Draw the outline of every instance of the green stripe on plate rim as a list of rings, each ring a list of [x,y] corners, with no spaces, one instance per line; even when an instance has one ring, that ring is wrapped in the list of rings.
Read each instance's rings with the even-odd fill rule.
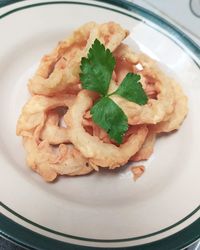
[[[200,207],[200,206],[199,206],[189,214],[188,215],[172,225],[167,227],[163,229],[146,235],[135,237],[119,239],[112,239],[108,240],[102,239],[93,239],[76,236],[63,233],[56,231],[38,224],[28,219],[17,213],[1,202],[0,201],[0,206],[1,206],[13,215],[34,226],[46,231],[60,236],[69,238],[77,240],[93,242],[112,243],[121,242],[125,242],[143,239],[147,238],[160,234],[169,230],[179,225],[188,219],[192,216],[197,212],[199,211]]]
[[[92,247],[75,245],[70,243],[67,243],[50,238],[47,237],[34,232],[14,222],[2,214],[0,217],[0,227],[2,230],[2,236],[22,246],[30,249],[51,250],[63,250],[70,249],[77,250],[98,249],[100,249],[96,247]],[[197,220],[190,225],[184,229],[170,236],[160,240],[153,242],[137,246],[128,247],[124,247],[120,249],[141,250],[176,250],[184,248],[189,245],[198,240],[199,236],[200,226],[200,219]],[[191,231],[193,231],[192,237],[191,236]],[[100,248],[103,249],[109,249],[107,248]]]
[[[200,56],[200,47],[196,44],[181,31],[162,18],[157,16],[153,13],[134,4],[126,1],[120,0],[96,0],[94,1],[109,3],[140,15],[141,16],[146,18],[164,29],[169,33],[171,32],[171,36],[158,30],[160,32],[172,40],[180,47],[183,49],[181,45],[175,40],[172,38],[174,37],[182,42],[186,46],[187,46],[194,55]],[[173,249],[177,249],[176,246],[183,247],[197,240],[200,236],[200,218],[193,223],[189,226],[179,232],[164,239],[151,243],[141,245],[138,247],[130,247],[136,249],[140,248],[146,249],[146,245],[150,249],[155,249],[156,244],[167,244],[167,248],[168,247],[173,238]],[[90,239],[74,236],[68,235],[46,228],[31,221],[18,214],[12,210],[2,203],[0,205],[10,212],[14,215],[33,225],[50,232],[58,235],[63,236],[70,238],[85,241],[102,242],[110,242],[108,243],[131,241],[145,238],[159,234],[164,232],[180,224],[189,218],[197,212],[200,208],[200,205],[197,208],[184,218],[176,223],[166,228],[154,233],[149,234],[145,236],[136,237],[125,239],[106,240],[96,239]],[[57,241],[36,233],[17,224],[1,214],[0,219],[0,224],[5,230],[9,232],[8,228],[11,228],[10,234],[2,230],[1,234],[9,239],[9,235],[13,234],[13,227],[4,227],[5,225],[10,224],[14,226],[23,228],[30,236],[26,239],[30,239],[34,235],[36,235],[42,239],[47,239],[47,241],[52,241],[56,244],[60,243],[64,244],[65,248],[70,246],[78,249],[85,249],[85,247],[72,245],[67,243]],[[107,7],[94,4],[80,2],[66,1],[58,1],[56,2],[44,2],[20,7],[12,10],[0,16],[2,18],[11,14],[17,11],[25,9],[39,6],[43,5],[58,4],[75,4],[92,6],[106,9],[111,10],[130,17],[140,21],[145,21],[129,14],[118,10]],[[4,6],[8,4],[19,2],[24,0],[17,1],[9,0],[0,2],[0,7]],[[188,239],[184,238],[179,241],[177,237],[172,237],[178,234],[181,238],[181,233],[187,232],[186,235],[190,237]],[[24,246],[30,246],[27,240],[24,239]],[[11,239],[15,239],[15,241],[19,243],[16,236],[12,235]],[[196,65],[200,68],[200,66],[196,60],[192,58]],[[31,246],[35,246],[35,242],[34,240]],[[152,26],[146,23],[147,26]],[[37,249],[40,249],[42,245],[38,245],[41,246]],[[20,244],[23,244],[21,241]],[[152,28],[156,29],[155,27]]]

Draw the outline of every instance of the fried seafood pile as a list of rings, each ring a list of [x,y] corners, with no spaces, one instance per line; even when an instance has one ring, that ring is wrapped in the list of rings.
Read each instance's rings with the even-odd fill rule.
[[[49,54],[43,57],[35,74],[29,82],[28,87],[32,95],[23,108],[17,124],[17,135],[22,136],[26,155],[27,164],[47,181],[52,181],[59,175],[84,175],[103,167],[113,169],[121,166],[130,161],[139,161],[148,159],[152,153],[157,133],[169,132],[179,128],[187,113],[187,99],[181,88],[175,81],[164,74],[158,67],[155,61],[143,54],[137,54],[122,42],[129,33],[120,26],[112,21],[101,25],[91,22],[81,27],[65,40],[58,43],[57,47]],[[142,86],[148,98],[148,103],[142,106],[114,94],[110,97],[123,111],[128,119],[128,129],[124,136],[123,141],[120,145],[113,141],[104,130],[93,121],[90,110],[98,97],[97,93],[82,88],[79,75],[81,58],[87,56],[89,49],[96,38],[113,53],[116,63],[110,84],[109,91],[115,90],[121,83],[126,74],[130,72],[140,75]]]

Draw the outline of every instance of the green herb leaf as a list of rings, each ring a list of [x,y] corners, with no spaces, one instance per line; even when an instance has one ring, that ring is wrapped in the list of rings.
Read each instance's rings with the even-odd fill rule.
[[[92,114],[92,118],[96,124],[97,124],[102,128],[109,134],[110,138],[114,139],[118,144],[121,144],[122,142],[123,137],[128,128],[128,122],[127,117],[119,106],[113,101],[108,97],[103,97],[93,106],[90,112]]]
[[[97,124],[102,128],[109,134],[110,138],[115,140],[119,144],[121,143],[124,135],[128,128],[128,119],[121,108],[114,102],[108,96],[115,94],[121,96],[126,99],[130,101],[134,102],[140,105],[146,104],[148,99],[144,91],[140,82],[140,76],[132,73],[128,73],[116,91],[108,95],[108,91],[113,71],[116,63],[115,59],[109,49],[106,49],[103,44],[101,44],[99,40],[96,39],[93,44],[88,53],[87,58],[82,58],[81,63],[80,70],[81,68],[80,78],[83,88],[97,92],[101,95],[101,97],[96,104],[92,107],[91,112],[93,120]]]
[[[134,102],[140,105],[144,105],[147,103],[148,99],[148,98],[145,92],[142,87],[141,83],[139,82],[140,78],[140,75],[131,73],[128,73],[116,91],[110,95],[112,95],[115,94],[121,96],[126,99],[132,102]]]
[[[87,58],[83,58],[82,57],[80,69],[81,68],[80,78],[82,83],[82,87],[85,89],[91,90],[97,92],[103,96],[105,96],[107,93],[112,75],[115,65],[115,59],[109,49],[105,49],[104,45],[100,43],[101,42],[97,39],[96,39],[93,44],[88,53]]]

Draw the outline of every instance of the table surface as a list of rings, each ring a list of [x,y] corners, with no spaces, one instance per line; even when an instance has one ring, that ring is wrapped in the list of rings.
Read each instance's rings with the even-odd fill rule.
[[[192,39],[196,41],[196,42],[200,41],[200,33],[199,29],[200,25],[200,0],[168,0],[164,1],[158,0],[128,0],[142,6],[154,12],[159,15],[160,15],[172,22],[176,25],[183,29],[185,33],[186,33],[193,38]]]
[[[3,238],[0,238],[0,250],[24,250],[26,249],[19,246],[17,246],[13,243]],[[200,250],[200,244],[196,243],[191,246],[183,250]]]
[[[23,250],[25,249],[19,246],[17,246],[13,243],[5,239],[1,238],[0,239],[0,250]]]

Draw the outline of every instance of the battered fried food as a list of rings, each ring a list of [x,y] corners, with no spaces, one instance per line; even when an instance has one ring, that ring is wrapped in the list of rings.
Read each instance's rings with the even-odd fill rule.
[[[133,161],[135,162],[149,159],[149,158],[153,152],[154,145],[156,140],[156,133],[153,131],[149,129],[148,133],[146,137],[145,141],[139,151],[129,159],[129,161]]]
[[[141,177],[145,170],[145,168],[142,164],[141,166],[135,166],[131,167],[131,170],[133,174],[133,178],[135,181],[139,178]]]
[[[34,95],[34,96],[30,98],[28,102],[25,104],[23,108],[20,116],[17,123],[17,127],[16,131],[17,135],[24,136],[29,136],[31,137],[35,131],[35,128],[39,126],[40,125],[44,125],[44,124],[47,114],[48,111],[56,108],[57,107],[69,107],[73,102],[75,98],[75,96],[71,95],[60,95],[53,97],[48,97],[36,95]]]
[[[148,130],[145,125],[135,129],[135,133],[132,134],[126,142],[118,146],[111,144],[103,143],[98,137],[92,136],[88,133],[87,133],[82,125],[83,116],[88,109],[90,109],[93,103],[92,93],[86,90],[82,90],[77,96],[76,100],[67,113],[64,118],[65,121],[68,127],[68,131],[69,139],[82,154],[87,158],[88,158],[90,163],[97,165],[101,167],[108,167],[111,169],[121,166],[128,162],[129,158],[133,155],[139,150],[143,143],[146,137]]]
[[[99,171],[99,167],[112,169],[120,167],[130,161],[135,162],[148,159],[153,152],[157,133],[168,132],[178,129],[187,115],[188,109],[187,98],[179,84],[160,70],[156,62],[145,54],[135,52],[121,41],[128,35],[128,31],[124,29],[119,25],[113,22],[101,24],[91,22],[82,26],[69,37],[63,41],[48,55],[44,56],[37,71],[29,82],[28,86],[32,96],[24,106],[17,123],[16,134],[23,137],[23,143],[26,153],[27,164],[48,182],[55,180],[58,175],[67,175],[71,176],[88,174],[94,170]],[[112,53],[111,58],[116,64],[108,79],[109,87],[108,93],[103,97],[112,99],[125,114],[126,126],[122,143],[118,144],[110,137],[109,130],[105,130],[93,120],[91,109],[100,96],[98,93],[83,89],[79,74],[81,70],[80,65],[82,57],[86,57],[93,43],[97,39]],[[139,74],[141,79],[139,84],[148,102],[141,105],[116,94],[112,94],[120,85],[130,72],[134,74]],[[143,173],[145,169],[143,165],[130,168],[136,181]],[[101,67],[105,66],[105,58]],[[101,55],[97,61],[101,61]],[[101,83],[101,74],[99,78]]]
[[[89,164],[86,158],[81,155],[79,151],[74,148],[73,145],[69,145],[61,144],[56,148],[50,145],[47,141],[43,141],[38,144],[33,138],[23,137],[23,144],[26,151],[26,156],[27,164],[35,171],[42,176],[45,181],[50,182],[54,180],[59,175],[68,175],[72,176],[79,175],[84,175],[89,173],[94,170]]]
[[[78,85],[80,82],[79,78],[80,68],[80,64],[81,58],[87,55],[88,51],[96,38],[98,38],[105,46],[107,48],[113,51],[117,48],[123,39],[128,35],[128,31],[124,29],[119,25],[113,22],[106,23],[100,25],[94,22],[90,22],[82,26],[72,34],[72,35],[61,42],[59,42],[58,46],[48,55],[44,56],[41,61],[40,65],[36,73],[33,78],[29,82],[29,89],[32,94],[38,94],[42,95],[51,96],[56,94],[64,90],[71,89],[71,85]]]
[[[152,98],[149,98],[148,102],[145,106],[141,106],[133,102],[131,102],[119,96],[115,95],[111,97],[113,101],[119,105],[127,116],[129,124],[133,125],[140,124],[155,124],[163,120],[167,116],[173,112],[174,106],[174,93],[172,83],[172,79],[168,77],[162,72],[159,69],[154,60],[143,54],[136,55],[132,52],[128,46],[123,44],[118,47],[115,53],[116,58],[117,57],[121,56],[121,60],[127,61],[127,63],[131,63],[134,71],[134,68],[139,62],[142,66],[142,70],[138,72],[142,77],[143,81],[142,81],[144,89],[149,85],[149,78],[151,86],[153,81],[154,88],[157,94],[156,99]],[[149,91],[147,88],[147,92]]]
[[[41,140],[45,140],[49,142],[50,144],[55,145],[56,145],[69,142],[68,135],[66,127],[61,127],[59,123],[60,122],[60,118],[58,112],[54,111],[48,113],[46,121],[40,135]]]
[[[183,92],[183,91],[179,85],[174,81],[173,83],[174,95],[175,95],[174,108],[173,112],[170,114],[166,120],[160,122],[154,126],[153,127],[154,132],[158,133],[165,132],[170,132],[179,128],[181,125],[186,116],[188,111],[187,98]]]

